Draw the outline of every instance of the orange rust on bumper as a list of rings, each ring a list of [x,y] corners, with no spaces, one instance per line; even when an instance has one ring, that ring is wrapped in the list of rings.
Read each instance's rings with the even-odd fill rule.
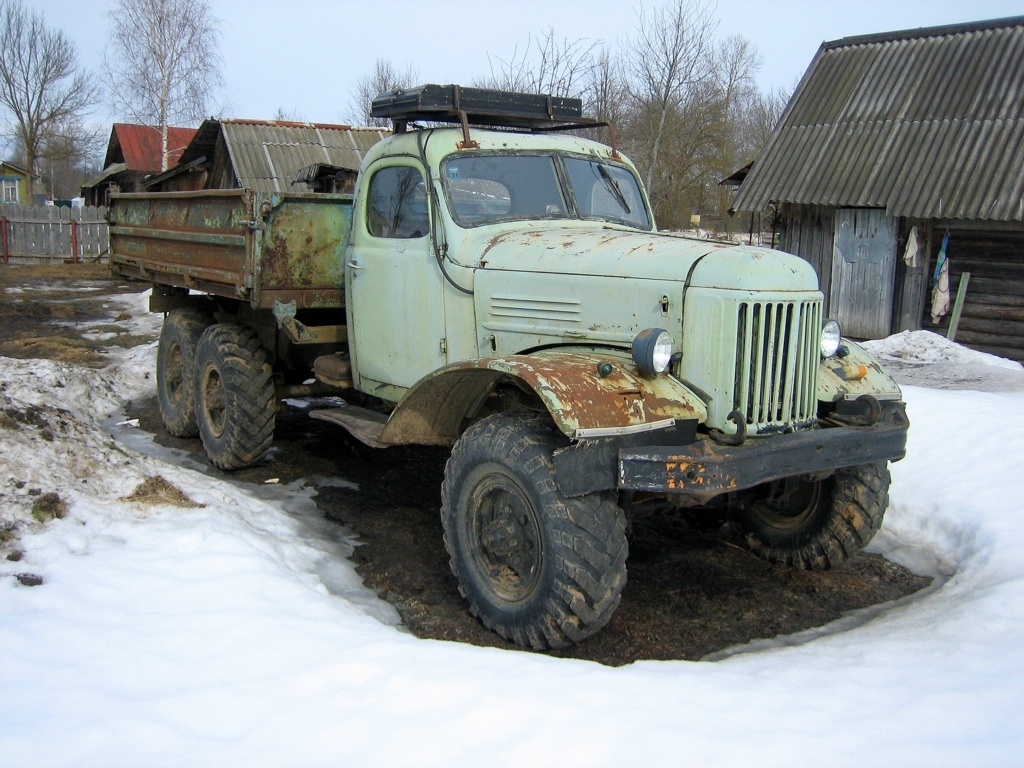
[[[754,438],[739,446],[718,445],[705,438],[686,446],[647,446],[620,449],[618,487],[622,489],[656,492],[693,494],[708,497],[747,488],[786,477],[814,473],[886,460],[898,460],[904,456],[908,425],[903,421],[868,427],[839,427]]]

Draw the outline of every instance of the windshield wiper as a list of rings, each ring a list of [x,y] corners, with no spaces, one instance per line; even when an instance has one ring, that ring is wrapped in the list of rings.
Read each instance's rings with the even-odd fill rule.
[[[597,163],[597,168],[609,191],[612,193],[616,200],[627,214],[631,214],[631,209],[617,181],[610,174],[603,164]]]

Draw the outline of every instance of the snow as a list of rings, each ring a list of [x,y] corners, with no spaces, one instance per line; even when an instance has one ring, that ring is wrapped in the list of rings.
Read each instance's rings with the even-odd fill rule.
[[[1018,365],[985,357],[919,332],[872,343],[877,355],[897,362],[912,424],[906,459],[892,466],[891,507],[871,549],[936,579],[932,588],[902,601],[849,615],[827,627],[732,648],[701,662],[641,662],[615,669],[588,662],[418,639],[402,630],[394,610],[363,587],[347,556],[355,545],[347,532],[319,518],[311,487],[302,482],[244,487],[214,478],[146,446],[147,435],[122,422],[125,401],[153,394],[153,345],[118,352],[118,363],[99,371],[49,361],[0,359],[0,410],[36,408],[36,424],[0,425],[0,502],[6,519],[20,520],[22,561],[0,563],[0,751],[5,766],[587,765],[1020,765],[1024,752],[1024,474],[1019,469],[1024,450],[1024,373]],[[202,506],[145,505],[124,499],[143,479],[160,475]],[[42,524],[31,521],[32,490],[57,491],[69,506],[67,517]],[[40,574],[42,586],[22,586],[14,574]]]

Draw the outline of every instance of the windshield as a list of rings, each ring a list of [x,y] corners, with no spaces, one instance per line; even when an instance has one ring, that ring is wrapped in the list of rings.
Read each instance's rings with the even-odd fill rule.
[[[637,180],[627,168],[595,160],[566,157],[565,164],[580,216],[584,218],[594,218],[612,221],[649,229],[649,220]]]
[[[637,179],[628,168],[594,159],[550,154],[518,154],[456,155],[449,157],[443,164],[443,180],[450,208],[455,222],[466,227],[509,220],[573,218],[597,219],[649,229],[650,222]],[[568,182],[568,190],[563,182],[564,177]]]

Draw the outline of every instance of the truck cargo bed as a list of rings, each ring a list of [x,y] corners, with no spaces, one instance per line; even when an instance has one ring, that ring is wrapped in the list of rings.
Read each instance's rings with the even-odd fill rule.
[[[113,194],[108,211],[112,270],[121,275],[246,301],[255,309],[272,309],[276,301],[296,304],[297,309],[328,309],[344,307],[344,248],[351,226],[352,195],[328,194],[268,195],[242,189],[183,192]]]

